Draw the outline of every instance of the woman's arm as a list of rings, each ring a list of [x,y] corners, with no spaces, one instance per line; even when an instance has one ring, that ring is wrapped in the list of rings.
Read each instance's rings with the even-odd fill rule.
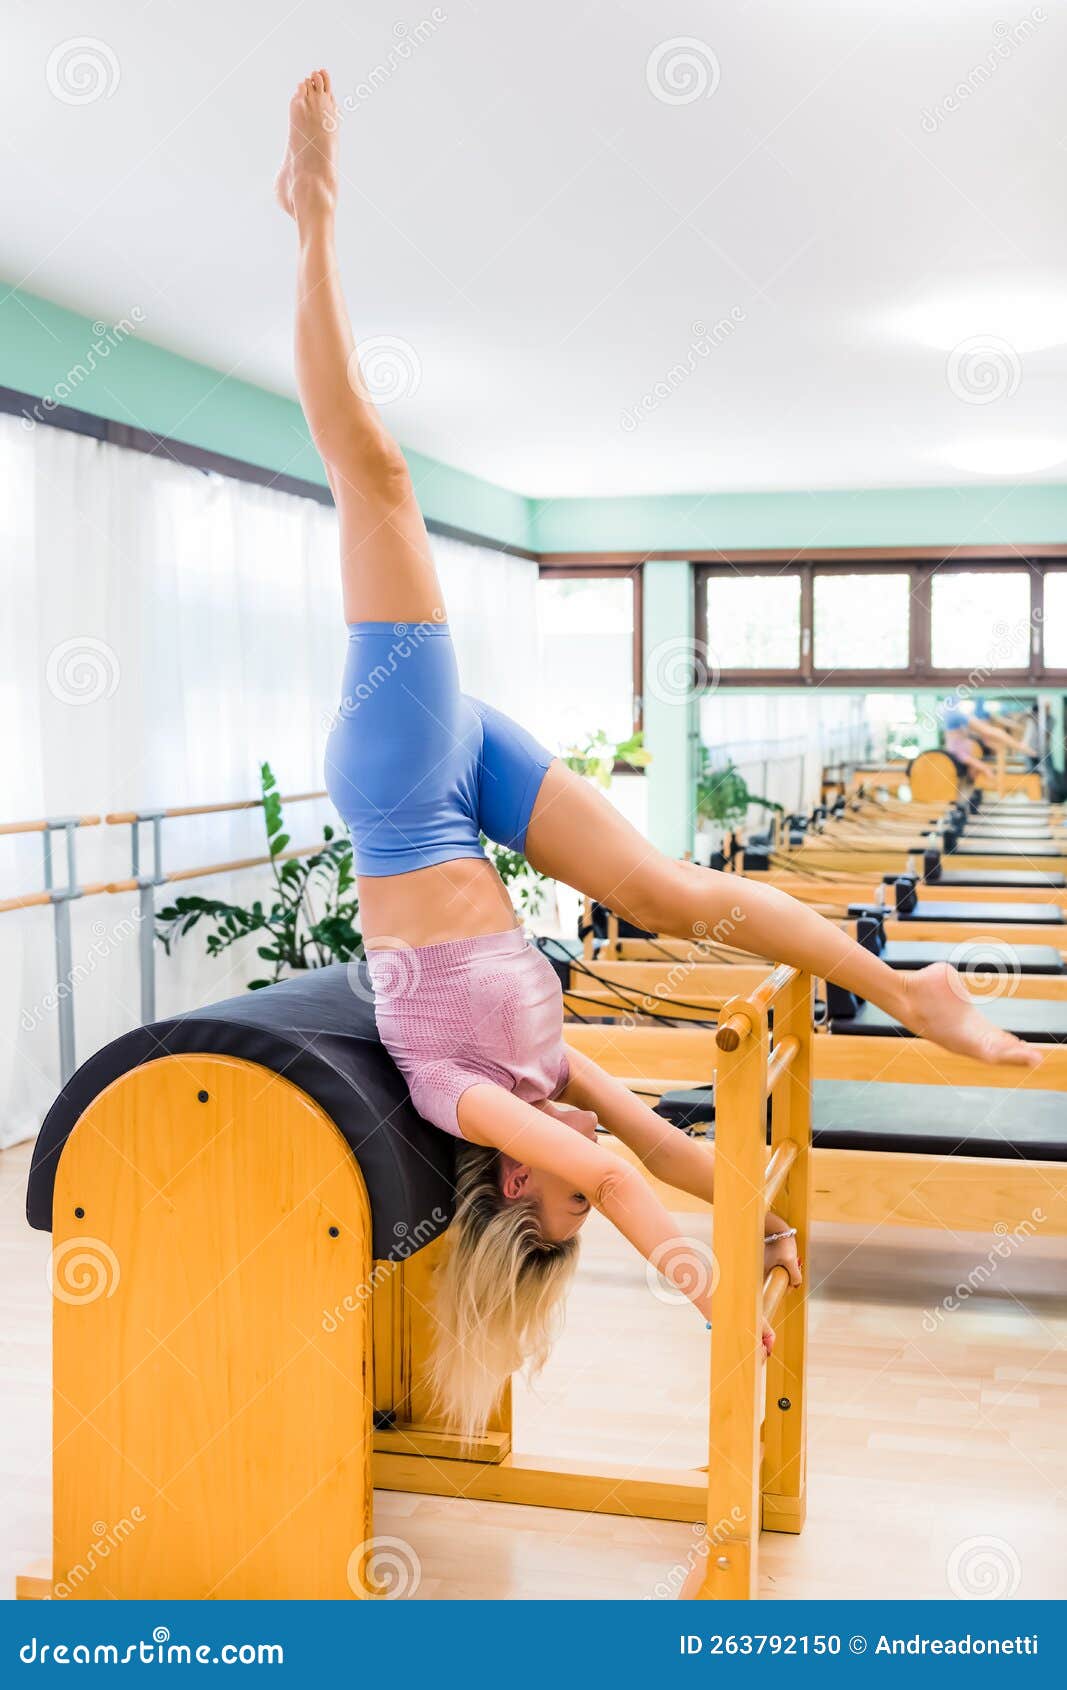
[[[690,1138],[654,1112],[624,1084],[580,1052],[568,1049],[570,1078],[560,1100],[595,1113],[601,1124],[628,1147],[656,1179],[709,1203],[713,1202],[714,1182],[714,1147],[710,1141]]]
[[[605,1216],[645,1259],[691,1301],[707,1321],[711,1318],[712,1273],[694,1273],[694,1244],[680,1234],[674,1220],[637,1169],[557,1119],[495,1086],[487,1084],[471,1087],[460,1100],[460,1122],[464,1137],[474,1143],[495,1147],[522,1165],[560,1178]]]
[[[714,1201],[715,1149],[707,1139],[693,1139],[659,1116],[621,1082],[578,1051],[568,1050],[570,1078],[562,1100],[595,1113],[602,1125],[628,1147],[656,1179],[709,1203]],[[764,1232],[769,1235],[788,1230],[788,1222],[773,1210],[766,1211]],[[800,1283],[799,1273],[794,1274],[795,1250],[785,1249],[777,1256],[789,1267],[794,1285]]]

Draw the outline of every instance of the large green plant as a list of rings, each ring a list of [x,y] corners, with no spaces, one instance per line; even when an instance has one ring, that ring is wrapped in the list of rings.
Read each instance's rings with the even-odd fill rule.
[[[760,805],[775,811],[781,811],[784,806],[777,802],[752,792],[744,778],[731,760],[719,768],[713,768],[706,749],[702,749],[700,773],[697,780],[695,809],[698,818],[725,828],[733,827],[743,821],[751,805]]]
[[[263,815],[275,895],[267,902],[258,899],[248,905],[184,894],[158,913],[157,934],[168,956],[176,942],[202,923],[207,929],[206,952],[215,958],[239,941],[257,933],[262,939],[256,954],[271,966],[270,974],[249,982],[250,989],[262,989],[292,972],[360,958],[364,953],[350,840],[328,825],[323,828],[323,846],[306,855],[286,855],[290,842],[277,783],[269,764],[261,765]],[[483,839],[483,845],[522,911],[531,917],[542,909],[548,881],[518,853]]]
[[[285,855],[290,844],[277,783],[268,763],[260,766],[263,812],[273,884],[273,898],[266,904],[258,899],[247,907],[222,900],[183,895],[158,913],[157,934],[169,956],[175,942],[201,923],[211,926],[205,941],[208,956],[218,956],[240,940],[259,933],[265,941],[257,947],[257,956],[272,967],[269,975],[249,982],[250,990],[266,987],[289,973],[361,957],[363,949],[350,841],[327,824],[323,829],[323,845],[306,856]]]
[[[365,952],[358,922],[359,906],[350,840],[324,825],[322,846],[308,853],[288,854],[291,839],[285,825],[281,798],[271,766],[265,762],[260,770],[263,813],[274,897],[247,905],[195,895],[182,895],[158,913],[156,932],[166,952],[201,923],[206,929],[206,954],[217,958],[237,942],[259,934],[258,957],[270,965],[270,973],[250,982],[250,989],[263,989],[288,973],[361,958]],[[618,763],[641,769],[651,761],[638,732],[623,741],[613,741],[600,729],[562,753],[568,767],[606,788]],[[482,844],[521,911],[531,917],[542,910],[549,881],[520,854],[483,838]]]

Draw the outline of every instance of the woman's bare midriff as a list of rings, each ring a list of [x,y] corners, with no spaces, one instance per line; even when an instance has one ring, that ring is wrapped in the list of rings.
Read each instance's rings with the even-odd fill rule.
[[[507,891],[494,866],[485,859],[465,858],[427,867],[404,875],[359,878],[360,919],[367,949],[391,949],[427,945],[502,932],[519,925]]]

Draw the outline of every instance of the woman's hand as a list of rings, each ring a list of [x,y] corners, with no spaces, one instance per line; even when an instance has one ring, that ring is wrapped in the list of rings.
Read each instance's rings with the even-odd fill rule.
[[[789,1275],[790,1288],[796,1288],[802,1284],[802,1264],[798,1256],[796,1235],[765,1244],[764,1275],[777,1265],[785,1267]],[[769,1356],[772,1352],[775,1340],[774,1328],[768,1323],[763,1322],[762,1339],[765,1352]],[[775,1223],[774,1231],[784,1230],[785,1224],[774,1217]],[[773,1218],[768,1214],[768,1224]]]

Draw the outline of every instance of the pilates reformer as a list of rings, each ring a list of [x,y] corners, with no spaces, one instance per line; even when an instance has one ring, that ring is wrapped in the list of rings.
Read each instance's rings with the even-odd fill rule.
[[[1059,1043],[1067,1039],[1067,935],[1067,924],[1057,908],[1050,913],[1061,918],[1047,926],[976,921],[969,911],[959,926],[952,920],[937,920],[937,906],[929,905],[935,920],[885,919],[889,912],[877,905],[850,906],[848,928],[859,943],[894,967],[908,972],[939,961],[951,961],[968,980],[993,1022],[1031,1041]],[[708,965],[736,966],[745,974],[766,964],[759,959],[704,940],[674,940],[638,931],[602,907],[587,903],[580,931],[582,954],[557,939],[542,942],[560,974],[568,1012],[580,1020],[599,1015],[682,1021],[706,1020],[718,997],[718,979],[708,972]],[[906,1030],[850,993],[828,985],[829,1031],[903,1036]],[[1002,985],[1006,1001],[989,1002]]]
[[[1049,1046],[1038,1071],[998,1070],[915,1039],[855,1038],[818,1037],[812,1047],[813,1168],[812,1218],[816,1221],[986,1232],[1028,1227],[1044,1236],[1067,1237],[1067,1048]],[[567,1027],[567,1042],[607,1068],[679,1128],[695,1133],[716,1132],[715,1031],[710,1027],[669,1027],[608,1022]],[[727,971],[720,973],[720,1002],[731,991]]]
[[[805,1297],[788,1293],[785,1268],[762,1274],[764,1215],[772,1200],[806,1240],[811,1185],[810,1130],[811,979],[777,968],[725,1007],[713,1061],[718,1081],[716,1256],[707,1472],[578,1466],[513,1451],[509,1390],[473,1451],[435,1413],[424,1368],[433,1342],[432,1277],[447,1245],[453,1202],[453,1141],[420,1120],[377,1037],[365,968],[337,965],[127,1033],[83,1063],[52,1106],[36,1143],[26,1203],[31,1226],[53,1231],[54,1541],[51,1569],[20,1584],[21,1594],[67,1594],[69,1569],[83,1572],[71,1594],[86,1598],[350,1598],[376,1594],[367,1565],[372,1545],[372,1487],[707,1524],[706,1547],[683,1594],[708,1598],[749,1597],[757,1592],[759,1528],[799,1532],[805,1513]],[[101,1523],[135,1522],[108,1557],[84,1566]],[[776,1319],[778,1342],[764,1369],[760,1318]],[[773,1093],[774,1123],[768,1152],[765,1112]]]

